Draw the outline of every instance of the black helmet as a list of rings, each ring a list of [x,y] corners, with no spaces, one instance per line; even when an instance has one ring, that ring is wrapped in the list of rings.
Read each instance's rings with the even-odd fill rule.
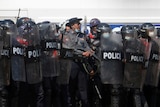
[[[29,22],[27,23],[32,23],[32,25],[35,25],[35,22],[31,19],[27,17],[23,17],[19,19],[18,18],[16,25],[17,23],[17,27],[19,27],[23,25],[24,23]]]
[[[122,25],[121,32],[123,40],[125,38],[135,38],[136,32],[136,30],[132,27],[134,26],[128,25],[124,25],[123,27]]]
[[[147,38],[153,36],[154,36],[154,30],[155,28],[153,24],[149,23],[143,23],[140,28],[140,32],[142,37]]]
[[[149,23],[143,23],[140,28],[141,32],[146,32],[148,30],[154,30],[155,28],[153,24]]]
[[[157,28],[157,36],[160,37],[160,28]]]
[[[94,18],[90,20],[90,27],[94,27],[99,25],[101,23],[99,19],[95,18]]]
[[[14,25],[15,24],[12,20],[8,19],[3,20],[1,23],[1,27],[2,25],[3,29],[7,29]]]
[[[99,33],[100,32],[110,32],[111,30],[110,26],[106,23],[100,23],[98,26]]]

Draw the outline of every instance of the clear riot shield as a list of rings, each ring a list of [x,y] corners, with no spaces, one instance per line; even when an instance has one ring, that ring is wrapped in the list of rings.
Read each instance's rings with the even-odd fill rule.
[[[145,78],[142,76],[145,76],[143,72],[145,71],[141,69],[145,68],[144,67],[144,62],[145,58],[143,57],[145,57],[144,48],[145,48],[141,41],[139,39],[135,38],[132,38],[128,40],[124,39],[123,41],[124,55],[125,59],[124,57],[125,62],[124,71],[124,78],[123,83],[124,87],[133,88],[141,88],[143,82],[143,78]]]
[[[73,57],[73,48],[74,50],[76,43],[75,45],[76,35],[72,35],[74,34],[70,31],[71,32],[64,32],[66,33],[62,34],[61,43],[61,47],[60,54],[61,58],[68,59],[73,59],[74,55]]]
[[[22,29],[23,38],[25,39],[25,45],[24,43],[25,49],[25,68],[27,80],[28,83],[31,84],[37,83],[41,81],[42,79],[42,73],[40,61],[41,50],[40,47],[40,39],[39,30],[37,25],[32,23],[32,22],[29,21],[25,23],[21,26],[20,26]]]
[[[9,32],[9,28],[5,28],[1,26],[0,27],[0,86],[5,85],[9,85],[10,81],[10,58],[9,60],[10,54],[10,50],[9,52],[10,44],[10,36],[12,35],[6,34]]]
[[[23,34],[21,33],[22,29],[21,28],[17,28],[15,24],[14,26],[14,32],[11,37],[11,71],[12,79],[15,81],[21,81],[26,82],[25,64],[24,57],[24,50],[25,52],[24,46],[26,42],[26,39],[23,38]]]
[[[159,60],[159,46],[156,41],[152,40],[151,41],[152,46],[151,44],[151,50],[149,60],[148,69],[147,67],[146,77],[145,84],[148,85],[154,86],[157,87],[158,85],[158,78],[159,70],[158,72]]]
[[[42,53],[41,57],[42,61],[40,62],[42,62],[42,66],[43,76],[46,77],[50,77],[57,76],[59,72],[58,69],[59,71],[59,63],[57,55],[58,57],[58,40],[57,42],[58,38],[57,35],[56,24],[52,23],[43,23],[39,25],[40,34],[41,40]]]
[[[4,24],[3,28],[2,26],[3,29],[1,33],[2,34],[3,44],[2,42],[3,49],[1,51],[1,56],[0,65],[1,63],[0,69],[1,69],[3,78],[0,78],[4,80],[1,80],[4,85],[9,85],[10,81],[10,71],[12,74],[14,71],[12,72],[12,60],[11,58],[12,54],[11,56],[12,48],[12,36],[13,38],[16,34],[17,36],[17,29],[15,24],[8,25]],[[13,80],[13,75],[12,78]]]
[[[104,32],[102,32],[100,40],[100,46],[101,50],[100,55],[101,59],[100,68],[100,73],[101,71],[100,75],[102,82],[102,83],[107,84],[122,84],[123,76],[123,71],[122,54],[123,49],[122,46],[122,39],[121,35],[115,32],[110,33]]]

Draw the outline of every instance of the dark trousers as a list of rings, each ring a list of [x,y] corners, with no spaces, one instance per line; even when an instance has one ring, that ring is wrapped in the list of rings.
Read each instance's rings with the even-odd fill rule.
[[[0,86],[0,107],[8,107],[9,106],[8,97],[8,92],[7,87],[3,85],[4,86]]]
[[[122,105],[122,89],[121,85],[117,84],[103,84],[102,91],[102,106],[105,107],[125,107],[123,106]]]
[[[44,98],[42,84],[43,83],[29,84],[25,82],[21,82],[20,84],[19,99],[19,106],[17,107],[29,107],[27,106],[32,107],[44,107],[43,104],[43,96]]]
[[[80,65],[74,62],[73,61],[72,65],[70,77],[69,86],[69,90],[71,101],[71,107],[76,107],[76,98],[79,99],[82,105],[82,107],[88,107],[88,98],[87,94],[88,96],[87,91],[87,75],[85,71],[84,72],[83,68],[80,67]]]
[[[92,107],[102,107],[102,84],[100,79],[99,74],[95,74],[94,76],[89,78],[88,83],[88,96],[89,106]]]
[[[57,78],[55,77],[43,77],[43,82],[44,96],[44,107],[60,107],[60,97],[59,92],[60,94],[59,90],[60,91],[59,87],[56,81]]]
[[[144,93],[144,95],[149,106],[150,107],[158,107],[156,106],[157,98],[158,88],[153,86],[148,85],[144,85],[143,89]]]
[[[70,107],[70,103],[69,92],[69,88],[68,84],[60,84],[60,107]]]
[[[9,95],[9,107],[18,107],[19,99],[19,94],[20,86],[20,82],[19,81],[15,81],[11,79],[10,85],[7,87]]]
[[[143,107],[142,100],[143,95],[142,97],[143,94],[141,93],[139,88],[124,88],[123,97],[124,95],[123,100],[124,107]]]

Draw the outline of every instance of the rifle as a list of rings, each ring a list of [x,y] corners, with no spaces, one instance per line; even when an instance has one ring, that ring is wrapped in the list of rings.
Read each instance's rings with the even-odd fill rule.
[[[98,88],[97,84],[95,82],[94,75],[91,79],[94,85],[94,87],[97,93],[99,99],[100,99],[101,101],[102,97]],[[81,54],[84,52],[86,51],[83,49],[74,49],[75,54],[83,55]],[[100,60],[97,55],[96,56],[94,52],[91,57],[94,57],[94,60],[95,58],[98,62],[98,64],[100,63]],[[82,63],[84,70],[88,73],[86,74],[90,74],[87,68],[86,67],[85,63]],[[97,69],[99,68],[99,64],[98,66],[97,64],[98,68]]]
[[[16,20],[16,24],[19,18],[21,9],[19,7],[18,14],[17,19]]]

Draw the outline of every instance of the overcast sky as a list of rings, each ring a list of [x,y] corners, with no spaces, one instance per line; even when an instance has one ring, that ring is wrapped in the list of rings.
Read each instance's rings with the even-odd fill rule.
[[[37,21],[47,20],[56,21],[62,21],[64,20],[75,16],[84,18],[86,15],[88,20],[94,17],[98,17],[102,20],[110,22],[119,22],[123,21],[124,22],[131,21],[135,22],[142,21],[153,21],[155,22],[160,21],[160,13],[159,15],[160,9],[160,0],[0,0],[0,16],[2,17],[6,17],[10,16],[13,17],[17,16],[19,7],[21,10],[20,16],[27,16],[33,18]]]
[[[147,5],[148,7],[149,8],[160,8],[160,1],[158,0],[0,0],[0,8],[146,8]]]

